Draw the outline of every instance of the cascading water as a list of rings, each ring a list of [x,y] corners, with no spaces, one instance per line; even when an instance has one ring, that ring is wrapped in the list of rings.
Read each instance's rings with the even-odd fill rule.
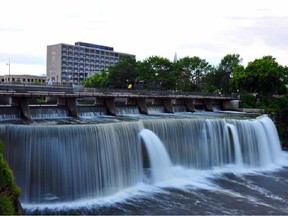
[[[83,198],[94,197],[101,197],[116,193],[139,182],[142,175],[142,164],[140,148],[140,142],[136,134],[140,132],[139,124],[135,123],[123,123],[119,124],[92,125],[78,126],[23,126],[15,125],[1,126],[1,137],[4,141],[7,148],[5,152],[5,156],[8,160],[16,176],[17,182],[22,187],[22,195],[21,200],[25,203],[43,203],[51,201],[51,197],[58,202],[78,200]]]
[[[266,116],[262,116],[256,119],[241,120],[217,118],[156,118],[125,122],[76,125],[0,125],[0,137],[4,142],[4,157],[8,162],[14,172],[17,184],[22,188],[21,202],[26,205],[40,205],[44,203],[60,204],[64,202],[74,202],[84,199],[97,199],[118,193],[141,183],[147,183],[143,162],[142,143],[146,145],[151,171],[151,184],[162,182],[181,176],[185,177],[185,173],[174,175],[173,168],[178,167],[191,171],[209,171],[222,168],[228,165],[234,164],[236,168],[264,168],[281,161],[282,155],[278,134],[272,121]]]
[[[239,138],[236,127],[234,125],[227,123],[226,125],[227,131],[226,129],[227,137],[228,139],[232,148],[234,148],[235,162],[235,164],[239,167],[243,167],[243,158],[240,144],[239,139]]]
[[[16,119],[20,119],[20,112],[18,107],[12,107],[8,106],[6,107],[2,107],[0,110],[0,120]]]
[[[172,165],[168,154],[163,143],[161,141],[153,132],[147,129],[143,129],[139,134],[145,145],[147,149],[150,164],[151,176],[152,183],[156,183],[165,180],[169,179],[169,177],[171,174],[171,165]]]
[[[39,110],[39,107],[35,106],[37,107],[30,107],[30,111],[32,119],[47,118],[62,118],[70,116],[68,114],[68,113],[67,109],[64,107],[50,107],[48,106],[44,107],[42,106]]]

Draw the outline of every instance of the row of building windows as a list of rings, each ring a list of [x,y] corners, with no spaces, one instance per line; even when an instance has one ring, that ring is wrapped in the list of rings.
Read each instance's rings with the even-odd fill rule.
[[[102,45],[88,43],[82,42],[76,42],[75,45],[78,46],[82,46],[96,49],[107,50],[112,51],[115,49],[112,47],[110,47]],[[76,46],[75,48],[77,48]]]
[[[107,65],[107,66],[112,64],[111,62],[107,61],[99,61],[101,62],[97,62],[97,64],[85,64],[81,63],[83,64],[79,63],[81,64],[74,63],[74,64],[72,63],[62,62],[62,66],[65,67],[70,67],[83,68],[98,67],[100,67],[100,65]]]
[[[62,56],[69,56],[87,58],[97,58],[110,57],[114,57],[118,58],[119,56],[119,54],[117,53],[97,53],[93,54],[95,53],[87,54],[88,53],[82,54],[78,52],[72,52],[62,51]]]
[[[63,61],[64,60],[73,61],[83,61],[81,62],[87,61],[91,61],[96,59],[100,59],[111,60],[118,61],[118,57],[114,57],[100,56],[95,56],[87,58],[75,56],[62,56]]]
[[[108,55],[114,56],[118,54],[118,53],[104,51],[100,50],[90,49],[82,49],[78,50],[80,49],[66,48],[68,49],[62,48],[63,53],[79,54],[82,55],[85,53],[93,54],[97,54]]]
[[[62,60],[62,61],[77,62],[93,63],[98,63],[100,61],[109,61],[109,63],[112,62],[116,63],[118,60],[119,59],[113,58],[106,58],[108,57],[104,58],[105,57],[101,58],[86,59],[82,58],[68,58],[63,57]]]
[[[23,84],[33,84],[37,83],[44,84],[46,83],[46,78],[44,77],[39,78],[33,77],[35,78],[27,77],[24,75],[15,75],[11,76],[5,75],[0,77],[1,83],[6,83]]]
[[[62,65],[61,71],[69,71],[67,70],[82,71],[92,69],[98,68],[100,69],[104,68],[105,69],[109,69],[107,68],[111,65],[99,64],[97,65],[87,65],[84,67],[85,66],[80,66],[66,65]]]
[[[62,73],[62,77],[66,77],[71,78],[76,77],[85,78],[89,75],[86,73]]]

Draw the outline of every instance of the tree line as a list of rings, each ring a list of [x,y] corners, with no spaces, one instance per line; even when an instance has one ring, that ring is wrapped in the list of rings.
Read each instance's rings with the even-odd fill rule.
[[[102,70],[101,73],[95,73],[84,81],[83,84],[86,87],[103,88],[122,89],[126,88],[129,84],[133,85],[141,80],[145,89],[150,90],[154,88],[156,84],[163,90],[167,91],[190,92],[210,92],[229,93],[233,92],[246,93],[256,93],[262,95],[283,94],[287,94],[288,74],[288,68],[279,64],[273,56],[265,56],[248,63],[246,67],[241,64],[242,60],[239,54],[228,54],[221,59],[219,65],[213,66],[205,60],[196,56],[192,57],[185,57],[172,62],[169,59],[157,56],[152,56],[142,61],[136,61],[136,59],[129,57],[122,57],[119,62],[109,67],[108,70]]]

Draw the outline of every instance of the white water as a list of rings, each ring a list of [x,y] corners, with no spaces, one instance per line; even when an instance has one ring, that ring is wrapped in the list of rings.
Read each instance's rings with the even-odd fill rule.
[[[152,183],[155,183],[163,181],[169,179],[171,176],[171,170],[172,164],[170,160],[170,158],[161,140],[151,131],[147,129],[145,129],[140,132],[140,136],[143,140],[147,149],[150,162],[151,177]]]
[[[53,206],[86,200],[97,200],[106,198],[134,188],[145,181],[145,173],[143,169],[143,159],[141,149],[141,138],[145,144],[148,151],[151,174],[151,186],[163,182],[184,182],[197,185],[207,185],[201,176],[205,176],[213,171],[235,171],[245,169],[259,169],[273,166],[281,161],[282,155],[278,135],[273,123],[266,115],[261,118],[250,120],[183,118],[185,119],[162,119],[142,120],[135,122],[112,123],[106,124],[49,126],[41,125],[0,125],[0,138],[5,142],[4,156],[13,170],[18,184],[22,189],[21,201],[27,206],[34,205],[45,206],[49,205]]]
[[[230,142],[229,131],[230,129],[231,133],[232,143],[229,143],[229,145],[233,145],[234,149],[235,161],[235,165],[236,163],[237,167],[243,167],[243,158],[240,143],[238,133],[236,127],[233,125],[228,123],[226,124],[227,128],[227,132]]]
[[[51,118],[62,118],[67,117],[69,116],[66,107],[51,107],[53,108],[46,106],[48,107],[40,107],[42,108],[36,107],[30,107],[30,111],[32,119],[39,119],[46,118],[44,119]]]

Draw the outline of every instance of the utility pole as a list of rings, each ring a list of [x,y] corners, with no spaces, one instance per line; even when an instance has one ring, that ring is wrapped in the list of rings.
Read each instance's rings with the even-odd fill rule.
[[[9,62],[5,65],[8,65],[9,69],[9,79],[8,77],[9,81],[9,85],[11,81],[10,72],[10,59],[9,57]]]

